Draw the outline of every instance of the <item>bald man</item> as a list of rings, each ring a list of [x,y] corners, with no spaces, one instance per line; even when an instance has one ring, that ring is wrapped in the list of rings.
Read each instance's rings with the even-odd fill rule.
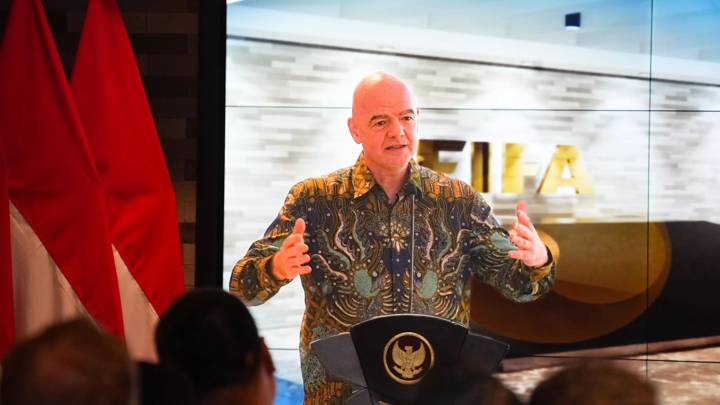
[[[305,390],[305,404],[340,403],[350,395],[350,387],[327,377],[317,358],[309,349],[310,341],[346,331],[354,324],[379,315],[402,313],[431,314],[469,325],[471,275],[494,287],[507,298],[519,302],[532,301],[551,289],[554,279],[554,265],[525,211],[524,202],[517,205],[517,220],[509,233],[498,224],[485,200],[466,183],[418,165],[414,160],[419,110],[410,89],[395,76],[380,72],[364,78],[354,91],[352,113],[347,123],[351,136],[363,149],[355,164],[322,177],[304,180],[292,187],[277,217],[261,239],[252,244],[246,255],[234,267],[229,288],[250,305],[263,303],[295,277],[300,276],[305,293],[306,308],[301,328],[300,354]]]

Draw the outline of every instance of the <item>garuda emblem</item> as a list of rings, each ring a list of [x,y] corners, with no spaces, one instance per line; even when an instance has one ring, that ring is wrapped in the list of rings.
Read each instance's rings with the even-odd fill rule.
[[[384,355],[384,363],[386,371],[391,378],[396,381],[403,384],[413,384],[418,382],[422,377],[432,366],[434,362],[434,352],[432,347],[424,337],[414,332],[405,332],[397,335],[390,339],[385,346]]]
[[[399,343],[396,341],[392,351],[392,358],[395,364],[393,368],[396,372],[400,373],[403,378],[408,379],[412,379],[423,370],[422,365],[424,363],[426,355],[424,346],[421,345],[418,350],[414,351],[412,346],[404,346],[404,350],[399,349]]]

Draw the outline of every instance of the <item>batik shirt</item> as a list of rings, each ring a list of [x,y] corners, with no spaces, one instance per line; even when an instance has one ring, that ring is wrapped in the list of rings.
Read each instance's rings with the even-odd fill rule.
[[[379,315],[403,313],[431,314],[469,325],[471,275],[493,287],[510,300],[521,302],[532,301],[551,289],[554,279],[554,263],[538,268],[530,268],[506,254],[515,248],[509,240],[508,233],[499,225],[482,196],[465,183],[410,162],[408,181],[403,185],[394,202],[390,202],[380,185],[376,183],[361,154],[355,165],[318,178],[307,179],[292,187],[278,215],[261,239],[253,243],[245,256],[234,267],[229,288],[249,305],[260,304],[274,295],[287,281],[276,281],[271,272],[272,256],[292,232],[296,218],[304,218],[306,225],[305,242],[309,247],[311,273],[301,276],[306,306],[300,333],[301,365],[305,389],[305,404],[340,404],[351,393],[348,385],[330,380],[308,345],[313,340],[348,331],[352,325]]]

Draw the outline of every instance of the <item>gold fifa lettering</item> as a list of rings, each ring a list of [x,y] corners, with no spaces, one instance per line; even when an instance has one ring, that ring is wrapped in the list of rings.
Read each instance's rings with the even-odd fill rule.
[[[472,170],[471,179],[471,185],[474,190],[481,192],[490,192],[490,144],[486,142],[473,142],[471,169]]]
[[[527,170],[523,162],[523,156],[525,149],[525,145],[519,144],[505,144],[504,151],[504,157],[502,177],[502,191],[506,193],[524,193],[524,181]]]
[[[537,189],[537,193],[548,194],[556,193],[560,187],[572,187],[577,194],[593,194],[592,184],[588,173],[580,158],[578,147],[567,145],[557,145]],[[513,143],[503,144],[502,185],[502,193],[524,193],[526,177],[533,176],[536,171],[536,166],[526,164],[524,160],[526,145]],[[439,172],[453,174],[457,168],[458,162],[440,160],[440,151],[448,151],[455,152],[462,151],[465,146],[466,141],[426,140],[419,140],[417,163]],[[473,189],[482,192],[490,192],[491,146],[488,142],[473,142],[471,160],[471,182]],[[564,176],[566,169],[569,176]]]
[[[553,155],[537,190],[538,193],[547,194],[556,193],[559,187],[565,186],[574,188],[577,194],[592,194],[593,190],[588,173],[581,161],[578,147],[566,145],[558,145]],[[570,177],[563,177],[564,168],[568,168]]]
[[[465,141],[453,141],[431,140],[420,140],[418,148],[418,163],[433,170],[444,173],[454,173],[458,163],[456,162],[444,162],[440,161],[439,154],[440,150],[451,151],[461,151],[465,145]]]

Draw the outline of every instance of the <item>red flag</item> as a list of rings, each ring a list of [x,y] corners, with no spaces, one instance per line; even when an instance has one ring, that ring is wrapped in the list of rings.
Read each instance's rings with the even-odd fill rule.
[[[86,135],[104,185],[112,240],[122,261],[134,278],[157,315],[162,314],[172,301],[184,291],[184,284],[178,225],[174,192],[147,99],[129,40],[115,0],[90,0],[70,84],[83,122]],[[134,305],[136,316],[130,320],[126,317],[127,344],[131,346],[132,330],[139,326],[127,322],[143,322],[139,319],[141,308],[135,304],[127,304],[126,299],[138,298],[136,294],[125,294],[122,276],[119,272],[124,312],[129,305]]]
[[[15,338],[14,313],[11,259],[10,254],[10,235],[9,212],[7,182],[4,159],[1,147],[0,149],[0,359],[2,359],[7,350],[14,344]]]
[[[123,336],[122,314],[102,188],[82,127],[40,0],[19,0],[12,3],[0,53],[0,141],[5,153],[10,204],[13,272],[14,281],[16,330],[18,337],[32,333],[59,319],[86,312],[111,332]],[[59,295],[69,299],[63,301]]]

